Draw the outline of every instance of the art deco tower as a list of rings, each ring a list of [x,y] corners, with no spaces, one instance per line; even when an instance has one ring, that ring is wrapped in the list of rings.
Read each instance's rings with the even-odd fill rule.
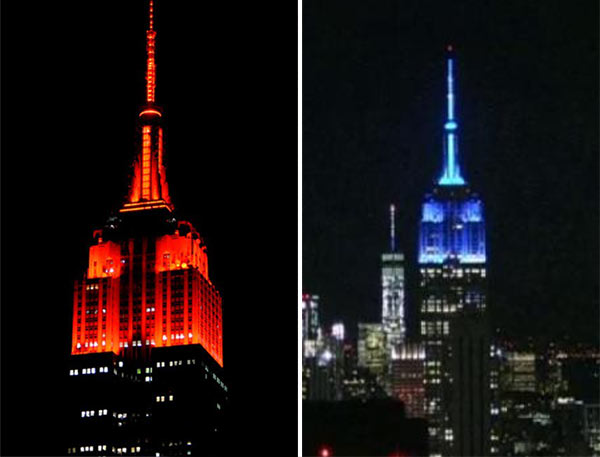
[[[76,281],[74,289],[71,362],[72,400],[77,419],[68,453],[109,454],[178,455],[211,453],[221,429],[228,389],[223,381],[223,335],[221,296],[209,279],[206,247],[201,237],[191,224],[177,219],[169,194],[164,163],[162,111],[155,103],[156,77],[155,48],[156,32],[153,26],[153,1],[150,0],[148,29],[146,33],[147,64],[146,75],[146,103],[139,114],[140,149],[135,156],[128,194],[116,217],[111,217],[103,228],[94,231],[87,270],[82,279]]]
[[[489,451],[489,360],[490,346],[487,328],[486,295],[486,246],[483,202],[469,187],[462,175],[458,152],[458,121],[455,114],[454,68],[455,60],[450,47],[447,58],[447,117],[444,127],[444,154],[443,171],[432,192],[425,196],[422,206],[418,247],[419,279],[419,332],[426,351],[425,381],[426,415],[429,420],[430,449],[431,455],[487,455]]]

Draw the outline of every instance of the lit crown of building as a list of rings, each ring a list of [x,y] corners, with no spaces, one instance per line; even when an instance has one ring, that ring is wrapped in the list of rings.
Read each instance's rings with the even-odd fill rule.
[[[161,124],[162,111],[155,103],[156,79],[154,13],[152,0],[150,0],[148,29],[146,33],[146,103],[139,115],[139,130],[142,142],[133,163],[133,173],[126,201],[120,209],[118,218],[112,217],[103,229],[94,231],[94,243],[89,250],[89,263],[86,276],[75,284],[72,338],[72,354],[112,351],[120,355],[137,347],[143,353],[153,347],[199,344],[222,366],[222,307],[220,294],[209,279],[206,248],[201,237],[190,223],[176,220],[173,216],[174,209],[169,194],[164,164],[163,135]]]
[[[448,46],[447,67],[447,117],[444,127],[444,153],[443,172],[431,194],[426,195],[422,207],[419,249],[419,264],[439,264],[452,259],[464,264],[477,264],[486,262],[486,249],[484,219],[484,206],[482,200],[468,188],[462,175],[458,155],[458,122],[455,116],[454,70],[454,54],[452,48]]]

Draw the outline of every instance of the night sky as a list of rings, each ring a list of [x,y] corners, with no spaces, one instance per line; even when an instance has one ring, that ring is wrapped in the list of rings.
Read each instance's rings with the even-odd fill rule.
[[[381,320],[379,255],[388,248],[389,203],[396,203],[398,240],[407,257],[408,285],[414,292],[418,218],[422,199],[442,170],[442,128],[446,110],[444,48],[450,42],[457,49],[455,79],[460,158],[464,177],[486,204],[489,262],[489,304],[495,324],[509,337],[545,340],[567,334],[576,341],[598,343],[599,166],[598,161],[599,120],[598,115],[598,3],[594,1],[569,2],[552,0],[541,2],[504,1],[329,1],[305,0],[304,4],[303,70],[303,291],[320,295],[323,320],[342,319],[354,334],[356,322]]]
[[[157,103],[164,108],[167,172],[170,193],[179,219],[190,221],[206,240],[210,278],[223,295],[225,372],[230,391],[234,438],[223,444],[235,455],[295,454],[297,447],[297,104],[297,10],[294,4],[275,10],[259,5],[156,1],[154,26],[157,31]],[[136,140],[135,122],[145,96],[145,39],[147,1],[16,3],[2,10],[2,454],[59,455],[67,452],[60,442],[65,431],[62,423],[69,393],[64,391],[70,347],[73,282],[84,273],[92,235],[122,203],[127,191],[129,167],[134,156]]]

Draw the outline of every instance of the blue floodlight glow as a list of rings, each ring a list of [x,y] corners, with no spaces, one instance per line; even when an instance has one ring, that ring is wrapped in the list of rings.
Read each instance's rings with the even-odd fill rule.
[[[442,175],[438,181],[439,185],[447,186],[454,185],[464,185],[465,181],[461,175],[458,157],[458,144],[456,132],[458,125],[454,118],[454,98],[453,59],[449,58],[447,62],[448,66],[447,83],[447,113],[448,117],[447,121],[444,125],[445,132],[444,151],[444,167]]]
[[[444,200],[428,197],[422,206],[422,215],[420,227],[419,252],[419,264],[440,264],[448,260],[454,259],[463,264],[486,263],[485,225],[483,211],[483,202],[477,198],[471,198],[463,200]]]
[[[482,202],[476,199],[472,199],[464,203],[461,209],[460,219],[464,222],[479,222],[483,221],[482,210]]]
[[[455,130],[457,127],[457,123],[453,121],[449,121],[445,123],[444,128],[447,130]]]
[[[433,201],[428,201],[423,204],[422,213],[422,222],[442,222],[444,218],[444,209],[443,205],[439,202]]]
[[[482,264],[486,262],[486,250],[485,223],[483,202],[477,197],[467,191],[437,193],[426,197],[422,205],[422,209],[419,236],[419,264],[441,264],[448,261],[463,264]],[[455,119],[453,64],[453,58],[447,60],[448,68],[447,82],[448,118],[444,126],[445,133],[443,174],[438,181],[439,186],[464,186],[466,181],[462,178],[458,156],[458,138],[457,134],[458,124]]]

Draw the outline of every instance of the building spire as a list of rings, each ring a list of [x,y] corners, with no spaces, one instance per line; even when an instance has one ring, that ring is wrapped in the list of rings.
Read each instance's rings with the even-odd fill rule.
[[[440,185],[464,185],[465,181],[461,175],[460,166],[458,158],[458,150],[457,131],[458,125],[455,119],[454,77],[454,53],[453,48],[450,44],[447,48],[447,119],[444,125],[444,168],[442,176],[437,183]]]
[[[146,74],[146,101],[148,105],[154,104],[155,100],[156,77],[155,56],[155,43],[156,33],[153,28],[154,3],[153,0],[149,0],[149,26],[146,32],[147,67]]]
[[[161,111],[155,104],[156,71],[155,60],[155,43],[156,33],[154,29],[154,0],[149,0],[149,21],[146,36],[147,65],[146,74],[146,103],[139,115],[141,139],[141,148],[134,160],[133,169],[133,174],[126,202],[119,212],[125,212],[165,208],[172,211],[172,206],[169,195],[165,167],[163,161],[163,132],[160,120],[162,116]]]
[[[391,251],[392,253],[396,251],[395,227],[395,205],[391,203],[390,208],[390,243]]]

